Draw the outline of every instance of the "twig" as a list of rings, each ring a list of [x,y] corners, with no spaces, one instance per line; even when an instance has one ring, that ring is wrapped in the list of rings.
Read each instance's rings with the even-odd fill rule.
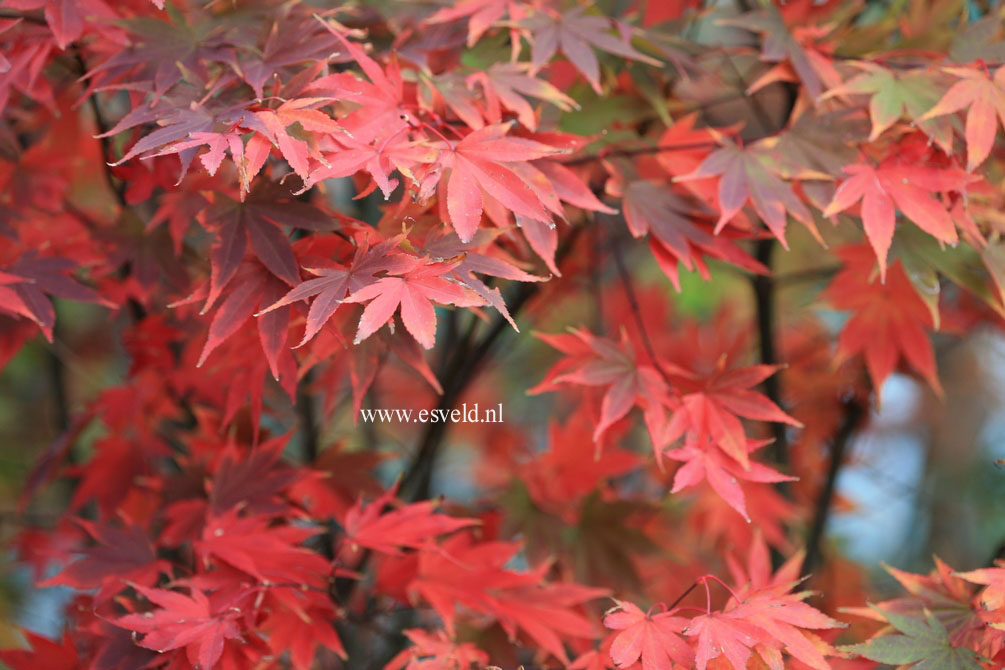
[[[126,210],[129,206],[125,198],[125,184],[112,175],[109,163],[113,162],[111,142],[106,135],[110,127],[105,120],[103,113],[97,100],[97,94],[95,92],[88,96],[88,104],[93,115],[101,148],[103,171],[106,181],[121,208]],[[74,56],[78,66],[79,76],[84,77],[87,73],[87,66],[78,48],[74,47]]]
[[[0,9],[0,19],[21,20],[39,25],[48,25],[41,12],[30,12],[7,9]]]
[[[813,519],[806,546],[806,552],[801,571],[802,576],[810,575],[821,559],[822,542],[836,488],[836,480],[846,454],[848,446],[859,422],[865,414],[865,407],[856,399],[851,399],[844,404],[844,420],[835,435],[830,447],[830,460],[825,481],[817,499]]]
[[[694,149],[710,148],[720,146],[716,143],[709,140],[702,142],[685,143],[670,145],[660,145],[627,149],[613,149],[609,147],[601,150],[596,153],[579,156],[563,162],[564,165],[577,165],[614,157],[630,157],[640,155],[689,150]]]
[[[320,447],[318,428],[315,414],[314,399],[307,390],[313,380],[313,370],[309,370],[300,381],[297,387],[296,400],[296,410],[303,443],[304,459],[305,464],[312,464],[317,458]]]
[[[642,344],[653,365],[668,385],[673,386],[672,381],[656,354],[641,314],[641,308],[637,298],[631,278],[625,265],[619,240],[615,242],[612,246],[612,253],[619,276],[634,320],[639,331]]]
[[[751,277],[754,292],[759,346],[760,362],[764,365],[778,365],[778,359],[775,344],[775,308],[774,281],[770,273],[775,239],[758,240],[755,255],[757,260],[770,270],[767,275],[755,275]],[[773,460],[781,466],[788,463],[788,446],[785,425],[774,421],[771,425],[774,441],[771,447]],[[766,396],[775,404],[782,408],[782,395],[780,381],[777,375],[771,375],[762,384]]]

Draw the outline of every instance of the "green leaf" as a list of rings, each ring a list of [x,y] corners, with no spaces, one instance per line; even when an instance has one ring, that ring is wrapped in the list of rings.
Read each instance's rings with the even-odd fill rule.
[[[915,664],[911,670],[981,670],[977,654],[971,649],[952,646],[948,633],[944,625],[927,610],[925,621],[871,607],[878,612],[901,634],[885,635],[864,643],[840,647],[842,651],[856,654],[870,660],[893,665]]]
[[[989,276],[997,282],[996,273],[998,267],[1005,273],[1005,254],[1001,266],[996,265],[996,252],[989,247],[980,252],[966,243],[944,248],[934,239],[916,228],[899,227],[891,251],[891,258],[899,258],[919,295],[933,311],[936,327],[940,324],[937,316],[938,286],[934,282],[936,273],[979,298],[999,314],[1005,315],[1004,304],[988,282]],[[1005,274],[1001,274],[1002,281],[1005,282]]]

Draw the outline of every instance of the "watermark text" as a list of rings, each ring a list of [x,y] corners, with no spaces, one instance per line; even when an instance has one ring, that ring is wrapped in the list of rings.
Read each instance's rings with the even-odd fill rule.
[[[480,408],[478,403],[474,403],[470,406],[466,403],[462,403],[460,407],[449,409],[439,408],[416,410],[411,409],[369,408],[360,408],[360,415],[363,422],[371,423],[503,423],[503,407],[501,403],[494,407]]]

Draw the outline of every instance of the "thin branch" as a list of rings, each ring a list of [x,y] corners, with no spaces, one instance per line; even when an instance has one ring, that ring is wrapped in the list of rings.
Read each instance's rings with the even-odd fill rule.
[[[320,440],[315,409],[314,399],[309,392],[309,388],[313,380],[313,370],[309,370],[300,381],[297,386],[296,397],[296,410],[303,443],[303,458],[305,464],[312,464],[317,458],[320,448]]]
[[[629,157],[641,155],[697,149],[719,147],[717,143],[710,141],[683,143],[671,145],[660,145],[627,149],[616,149],[609,147],[602,149],[596,153],[579,156],[563,162],[564,165],[577,165],[617,157]]]
[[[780,286],[805,282],[811,282],[831,278],[841,270],[842,266],[824,266],[817,268],[811,268],[803,270],[789,272],[784,274],[777,274],[773,276],[772,282],[776,287]]]
[[[775,301],[774,280],[770,273],[775,240],[771,238],[758,241],[756,248],[756,259],[770,270],[767,275],[753,275],[751,279],[754,290],[760,361],[763,365],[778,365],[778,360],[775,343],[776,306]],[[772,421],[771,425],[774,441],[771,446],[773,461],[784,466],[788,461],[788,444],[785,424]],[[779,407],[783,406],[780,381],[777,375],[771,375],[762,384],[766,396]]]
[[[95,92],[88,96],[88,104],[93,115],[101,148],[103,166],[103,173],[106,181],[117,202],[123,209],[127,209],[129,206],[125,198],[125,183],[115,178],[111,171],[109,163],[114,162],[110,140],[106,135],[110,128],[105,119]],[[77,63],[80,78],[87,74],[87,66],[78,48],[74,47],[74,56]]]
[[[56,428],[60,434],[65,433],[71,425],[71,418],[66,369],[62,358],[52,345],[46,349],[48,369],[54,407],[56,414]],[[60,326],[60,321],[58,317],[53,324],[53,338],[54,344],[59,334]]]
[[[801,572],[803,576],[809,576],[822,558],[822,543],[836,489],[836,480],[844,460],[852,437],[865,413],[865,407],[858,399],[851,399],[844,404],[844,419],[830,446],[830,460],[825,481],[816,502],[813,520],[811,525],[806,547],[806,552]]]
[[[41,12],[31,12],[8,9],[0,9],[0,19],[17,20],[23,20],[27,22],[45,26],[47,23]]]
[[[639,331],[642,344],[654,366],[668,385],[673,387],[673,382],[663,366],[661,360],[657,357],[641,313],[641,308],[637,298],[631,278],[624,261],[620,241],[615,241],[611,248],[615,263],[630,309]]]

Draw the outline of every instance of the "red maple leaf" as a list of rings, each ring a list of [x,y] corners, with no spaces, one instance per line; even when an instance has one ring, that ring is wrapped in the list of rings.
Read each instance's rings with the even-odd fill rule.
[[[305,92],[325,96],[359,105],[359,108],[339,120],[339,125],[358,141],[366,144],[380,137],[392,136],[409,124],[404,120],[410,118],[411,112],[403,109],[404,89],[400,68],[396,60],[392,58],[386,69],[382,67],[355,44],[347,40],[337,29],[326,23],[322,22],[359,65],[370,81],[361,80],[351,73],[338,73],[324,76],[312,82],[305,88]]]
[[[419,553],[417,574],[409,585],[409,590],[425,598],[440,615],[449,634],[453,635],[457,604],[496,618],[511,637],[520,629],[528,633],[540,646],[564,662],[568,661],[560,635],[587,638],[594,638],[595,632],[588,619],[573,609],[581,603],[605,595],[607,591],[568,584],[553,584],[543,580],[549,566],[545,563],[533,571],[518,573],[503,568],[521,548],[519,543],[495,542],[473,543],[467,534],[461,533],[448,538],[437,551],[424,551]]]
[[[601,438],[607,429],[625,416],[635,406],[642,408],[654,447],[657,451],[666,444],[662,436],[666,409],[674,407],[669,387],[655,366],[637,360],[627,333],[623,332],[620,342],[596,336],[583,329],[573,329],[569,334],[555,335],[537,334],[538,337],[568,356],[552,368],[543,381],[528,391],[528,395],[554,390],[564,384],[606,387],[593,437],[599,448]]]
[[[518,24],[531,31],[532,63],[535,69],[541,68],[560,50],[586,79],[597,93],[601,93],[599,64],[594,48],[626,58],[656,66],[663,64],[633,48],[627,28],[605,16],[585,14],[586,6],[580,6],[561,14],[554,11],[538,11]],[[613,28],[618,28],[618,35],[610,33]]]
[[[491,198],[505,209],[519,216],[543,222],[551,222],[551,217],[545,208],[541,195],[514,171],[515,165],[566,152],[533,140],[505,135],[512,124],[496,124],[477,130],[441,151],[440,162],[444,170],[449,170],[449,175],[439,180],[440,198],[446,205],[446,214],[462,242],[470,242],[479,226],[486,197]]]
[[[719,176],[718,195],[718,204],[720,215],[715,227],[716,234],[739,213],[748,200],[757,214],[775,237],[787,248],[785,236],[786,214],[791,216],[802,223],[819,241],[820,237],[816,229],[810,211],[789,185],[778,176],[770,161],[770,152],[765,150],[766,143],[742,147],[730,143],[710,153],[693,172],[675,177],[673,181],[680,182]]]
[[[289,651],[294,670],[312,670],[318,646],[324,646],[339,655],[344,661],[347,657],[344,647],[332,623],[336,616],[329,598],[324,594],[310,592],[319,602],[310,606],[294,609],[283,607],[274,611],[262,625],[268,634],[268,643],[274,654],[278,656]]]
[[[844,170],[849,176],[838,188],[832,200],[823,212],[824,216],[832,216],[861,201],[861,221],[867,237],[879,261],[881,276],[885,277],[887,256],[894,234],[897,210],[924,231],[943,243],[956,244],[958,237],[954,223],[945,205],[933,195],[939,193],[963,190],[971,178],[960,170],[942,169],[903,162],[897,155],[875,166],[867,162],[846,166]]]
[[[689,620],[666,611],[655,614],[644,612],[637,606],[628,601],[617,601],[617,608],[608,612],[602,621],[606,627],[620,632],[614,638],[610,648],[610,658],[620,668],[632,666],[641,659],[642,670],[667,670],[675,663],[689,667],[694,661],[694,652],[681,635],[688,628]]]
[[[671,493],[676,493],[705,479],[716,493],[749,522],[750,518],[747,511],[744,493],[738,479],[756,482],[773,483],[797,479],[782,474],[759,463],[751,461],[747,469],[742,468],[732,459],[726,457],[720,450],[711,447],[702,449],[690,443],[682,447],[665,452],[665,456],[685,463],[676,471]],[[746,450],[747,454],[765,444],[751,442]]]
[[[747,440],[740,417],[760,421],[778,422],[800,427],[801,423],[787,414],[765,396],[751,389],[779,370],[777,366],[759,365],[726,369],[724,361],[720,361],[718,369],[706,376],[685,373],[679,381],[681,393],[681,407],[670,420],[663,443],[671,443],[691,432],[697,445],[704,445],[708,437],[745,470],[750,470],[749,450],[754,444]]]
[[[884,282],[877,281],[868,247],[863,246],[840,247],[835,253],[844,263],[842,270],[836,275],[824,293],[825,297],[835,308],[852,311],[852,316],[844,325],[837,346],[839,360],[845,360],[862,353],[874,388],[879,390],[902,358],[918,371],[936,392],[941,393],[933,346],[926,331],[934,327],[932,313],[921,298],[899,262],[890,266]]]
[[[370,246],[369,237],[365,237],[358,245],[348,267],[334,263],[319,267],[310,267],[305,269],[318,277],[301,282],[279,300],[257,314],[261,316],[290,304],[313,297],[307,317],[306,329],[302,340],[297,346],[302,346],[316,335],[336,311],[349,294],[356,292],[377,281],[376,275],[381,272],[395,274],[406,271],[414,261],[412,257],[394,251],[404,238],[402,234]]]
[[[144,528],[134,525],[120,528],[106,524],[95,524],[78,518],[77,522],[98,544],[80,551],[81,557],[69,565],[59,574],[38,584],[42,588],[59,585],[70,586],[81,590],[100,589],[94,600],[99,604],[119,592],[127,581],[144,585],[153,585],[160,574],[169,572],[169,565],[166,561],[158,560],[149,536]]]
[[[972,171],[988,157],[993,146],[999,121],[1005,128],[1005,66],[999,66],[992,76],[986,67],[981,68],[947,67],[943,70],[960,78],[932,108],[919,118],[920,121],[952,113],[968,106],[965,125],[968,159],[967,170]]]
[[[80,670],[84,667],[79,653],[68,631],[65,632],[61,641],[54,641],[30,631],[24,631],[24,636],[31,649],[6,649],[0,650],[0,661],[7,665],[12,670],[37,670],[41,668],[48,670]]]
[[[227,639],[239,639],[242,633],[237,620],[243,616],[240,610],[233,602],[212,602],[204,592],[192,586],[189,596],[177,592],[134,585],[135,590],[159,608],[148,612],[129,614],[115,620],[115,625],[143,634],[143,639],[138,641],[138,645],[163,653],[171,650],[184,648],[190,664],[208,670],[216,665],[223,653],[224,644]]]
[[[660,266],[676,289],[680,291],[679,265],[690,271],[697,269],[705,279],[710,277],[705,257],[727,262],[752,272],[764,273],[767,269],[731,241],[728,233],[717,234],[712,228],[709,209],[700,203],[677,194],[669,185],[649,180],[636,180],[625,186],[623,198],[625,221],[633,237],[639,238],[649,234],[652,252]]]
[[[424,258],[413,257],[399,276],[387,276],[354,292],[346,298],[343,302],[368,302],[360,319],[354,343],[363,341],[388,322],[399,309],[402,322],[410,334],[426,349],[432,348],[435,343],[436,317],[433,302],[465,307],[486,305],[486,301],[469,288],[441,277],[456,267],[459,262],[445,263],[430,263]]]
[[[424,501],[405,505],[386,511],[384,509],[395,502],[396,486],[364,507],[361,500],[347,512],[343,523],[348,544],[355,549],[359,546],[383,553],[395,555],[401,553],[400,548],[418,549],[430,543],[438,536],[479,523],[477,519],[452,517],[442,514],[434,514],[438,505],[436,501]]]
[[[448,638],[445,631],[440,630],[433,634],[421,629],[410,629],[403,632],[413,646],[402,651],[385,666],[385,670],[434,670],[441,667],[465,669],[473,667],[486,667],[489,663],[489,656],[470,642],[459,643]]]
[[[201,538],[194,543],[196,551],[205,563],[220,561],[263,582],[308,584],[321,588],[327,585],[328,564],[321,555],[297,545],[320,532],[316,528],[289,526],[270,526],[268,517],[260,516],[240,517],[238,510],[232,509],[217,517],[210,519],[206,524]]]

